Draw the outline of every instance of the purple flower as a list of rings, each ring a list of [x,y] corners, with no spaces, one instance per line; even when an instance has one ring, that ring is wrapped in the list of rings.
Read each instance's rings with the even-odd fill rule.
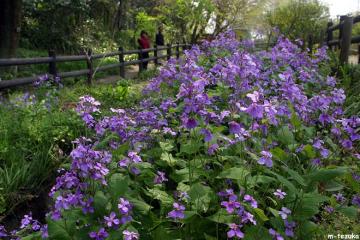
[[[4,237],[8,236],[7,232],[4,226],[2,225],[0,225],[0,237]]]
[[[90,238],[97,240],[102,240],[106,239],[109,235],[105,230],[106,229],[102,228],[97,232],[94,231],[89,233]]]
[[[129,201],[123,198],[121,198],[119,199],[118,208],[121,214],[129,214],[132,208],[132,206]]]
[[[197,127],[198,124],[196,120],[192,118],[188,118],[190,119],[187,119],[185,126],[185,127],[189,129],[193,129],[193,128]]]
[[[114,225],[119,225],[120,223],[119,219],[116,218],[116,216],[115,212],[111,212],[109,216],[104,216],[105,223],[108,227],[112,227]]]
[[[280,199],[284,199],[287,194],[285,193],[287,192],[283,192],[281,189],[277,189],[274,193],[274,195]]]
[[[352,204],[360,208],[360,195],[354,195],[352,199]]]
[[[265,165],[270,168],[273,166],[272,156],[271,152],[267,151],[261,151],[262,156],[263,157],[259,158],[258,163],[261,165]]]
[[[157,174],[154,179],[154,183],[157,184],[161,184],[166,181],[168,181],[168,179],[166,177],[164,172],[158,171],[157,170]]]
[[[223,201],[221,202],[221,206],[225,207],[227,212],[231,214],[232,213],[237,209],[241,207],[241,204],[237,201],[235,200],[237,200],[237,196],[233,194],[231,196],[230,194],[229,201]]]
[[[229,224],[230,229],[227,233],[227,237],[230,238],[236,238],[240,239],[244,238],[244,234],[240,229],[241,225],[238,225],[234,223],[230,223],[232,224]]]
[[[320,159],[318,158],[314,159],[313,159],[311,163],[311,165],[316,166],[322,166],[322,163]]]
[[[124,240],[138,240],[139,238],[139,234],[135,232],[127,231],[129,230],[124,230],[123,233]]]
[[[285,227],[285,235],[289,237],[294,237],[294,228],[296,227],[296,223],[294,222],[289,222],[286,220],[284,221]]]
[[[284,240],[284,238],[278,233],[273,229],[271,228],[269,229],[269,233],[273,238],[275,240]]]
[[[39,231],[41,227],[40,223],[39,222],[35,220],[35,222],[34,220],[31,226],[32,230],[35,231]]]
[[[244,201],[250,203],[251,207],[256,208],[258,207],[257,201],[251,196],[247,194],[244,196]]]
[[[213,137],[211,132],[207,129],[201,129],[200,132],[204,137],[204,141],[206,142],[210,142],[211,141]]]
[[[168,213],[168,217],[171,218],[175,219],[175,220],[179,219],[183,219],[185,217],[184,213],[185,207],[182,205],[176,202],[172,204],[174,205],[173,206],[174,210],[173,210]]]
[[[47,239],[49,237],[48,230],[48,225],[46,224],[42,226],[40,230],[41,231],[41,235],[43,239]]]
[[[129,152],[128,155],[128,157],[133,161],[131,162],[138,163],[142,162],[142,160],[139,155],[135,152]]]
[[[341,140],[341,142],[342,146],[346,149],[351,150],[353,147],[352,141],[348,139],[344,139],[346,140]]]
[[[232,134],[238,134],[240,132],[241,128],[240,124],[237,123],[233,121],[229,122],[229,132]]]
[[[324,208],[326,212],[330,213],[330,214],[334,212],[334,208],[330,206],[325,206]]]
[[[208,151],[207,151],[209,155],[213,155],[215,152],[219,147],[219,145],[215,143],[216,144],[211,144],[209,148],[208,147]]]
[[[283,220],[287,219],[288,215],[292,214],[291,213],[291,210],[287,209],[289,208],[283,207],[282,207],[280,212],[279,210],[279,214]]]
[[[26,227],[31,224],[32,220],[33,222],[31,211],[28,215],[24,215],[23,219],[21,220],[21,224],[20,228],[22,229]]]
[[[346,199],[343,195],[344,194],[338,193],[336,194],[334,194],[334,196],[337,202],[342,204],[343,203],[347,200]]]

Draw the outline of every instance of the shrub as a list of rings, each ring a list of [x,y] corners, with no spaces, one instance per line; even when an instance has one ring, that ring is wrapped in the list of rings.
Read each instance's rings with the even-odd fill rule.
[[[42,234],[53,239],[117,239],[122,235],[125,240],[144,239],[282,239],[286,238],[311,239],[321,232],[321,222],[328,216],[340,215],[353,225],[358,220],[359,194],[358,144],[360,119],[356,117],[345,118],[341,108],[345,99],[344,90],[336,88],[336,79],[322,74],[319,67],[327,62],[326,49],[319,49],[312,58],[286,39],[280,39],[276,46],[268,52],[254,53],[236,40],[230,32],[214,41],[193,47],[181,60],[172,59],[149,84],[144,90],[144,100],[138,105],[125,109],[111,108],[112,113],[102,114],[100,102],[90,96],[82,96],[77,106],[77,111],[88,127],[96,132],[94,139],[80,138],[76,140],[76,147],[71,153],[71,163],[57,180],[50,193],[54,201]],[[40,236],[38,223],[27,216],[18,235],[36,231],[29,236],[35,238]]]

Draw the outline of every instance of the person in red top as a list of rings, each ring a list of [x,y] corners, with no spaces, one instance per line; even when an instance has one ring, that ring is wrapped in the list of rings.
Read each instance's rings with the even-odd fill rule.
[[[150,40],[148,35],[146,31],[142,30],[140,34],[140,39],[139,37],[138,42],[140,49],[146,49],[150,48]],[[149,58],[149,52],[143,52],[141,57],[144,59],[147,58]],[[148,65],[148,61],[144,62],[143,63],[143,69],[145,69],[146,70]]]

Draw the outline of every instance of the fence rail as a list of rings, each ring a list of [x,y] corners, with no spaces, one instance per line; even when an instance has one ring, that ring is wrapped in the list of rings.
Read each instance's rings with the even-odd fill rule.
[[[341,64],[347,63],[351,52],[351,44],[360,44],[360,36],[352,36],[352,29],[354,25],[360,22],[360,15],[355,17],[347,16],[340,16],[340,22],[336,25],[334,25],[333,22],[329,22],[327,28],[327,34],[326,43],[329,47],[332,50],[336,48],[340,49],[340,60]],[[334,40],[334,31],[339,31],[338,38]],[[358,55],[360,61],[360,45],[358,45]]]
[[[174,55],[179,59],[181,52],[183,53],[185,49],[187,49],[191,46],[188,44],[177,44],[173,45],[169,44],[165,46],[155,46],[155,48],[131,50],[124,50],[121,46],[118,51],[99,54],[93,54],[90,48],[86,54],[73,56],[57,56],[54,51],[49,51],[49,57],[27,58],[20,58],[0,59],[0,68],[5,67],[25,65],[48,64],[49,66],[48,74],[54,78],[56,77],[65,78],[81,76],[87,76],[87,83],[91,84],[93,79],[94,71],[102,71],[114,68],[118,68],[120,77],[125,78],[125,66],[135,65],[139,64],[139,71],[143,70],[142,64],[146,62],[154,61],[155,64],[158,64],[158,60],[164,58],[169,59]],[[30,84],[37,80],[40,76],[33,76],[31,77],[26,77],[0,81],[0,90]],[[73,61],[86,61],[87,65],[86,69],[64,72],[57,72],[57,63],[64,62],[71,62]],[[94,68],[93,64],[93,60],[108,57],[112,57],[117,55],[120,63],[110,64]],[[124,56],[138,53],[138,60],[125,61]],[[143,53],[149,53],[151,52],[155,53],[153,57],[143,58]],[[167,54],[159,57],[158,52],[162,50],[166,50]],[[179,49],[182,48],[182,51]],[[171,50],[175,49],[175,51]]]

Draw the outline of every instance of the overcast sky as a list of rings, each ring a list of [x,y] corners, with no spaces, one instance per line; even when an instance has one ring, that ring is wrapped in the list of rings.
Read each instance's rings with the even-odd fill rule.
[[[343,15],[356,11],[360,10],[359,7],[360,0],[321,0],[321,1],[329,6],[330,10],[331,17],[335,17],[338,15]]]

